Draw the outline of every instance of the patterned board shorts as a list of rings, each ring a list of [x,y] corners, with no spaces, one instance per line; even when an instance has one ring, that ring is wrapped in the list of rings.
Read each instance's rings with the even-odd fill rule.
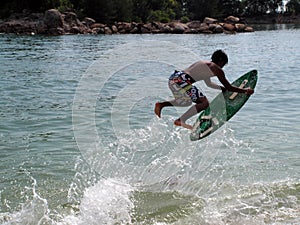
[[[202,92],[198,90],[199,89],[191,84],[195,82],[191,76],[181,71],[176,71],[170,76],[169,81],[169,87],[171,90],[174,96],[177,103],[181,105],[189,105],[193,102],[196,103],[199,98],[202,98],[206,96],[202,93]]]

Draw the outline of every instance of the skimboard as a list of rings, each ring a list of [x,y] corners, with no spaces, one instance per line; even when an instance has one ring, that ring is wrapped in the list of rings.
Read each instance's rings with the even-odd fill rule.
[[[200,113],[196,121],[193,126],[190,136],[191,141],[196,141],[206,137],[214,132],[223,125],[237,113],[242,107],[246,103],[250,96],[246,95],[247,94],[226,91],[217,95],[211,102],[209,107],[205,110]],[[250,88],[254,89],[256,85],[258,77],[257,74],[257,70],[252,70],[239,78],[232,83],[232,85],[242,88],[250,87]]]

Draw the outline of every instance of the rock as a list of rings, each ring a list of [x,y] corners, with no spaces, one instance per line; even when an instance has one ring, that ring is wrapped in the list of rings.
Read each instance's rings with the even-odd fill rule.
[[[210,24],[218,22],[216,21],[218,20],[213,18],[207,17],[205,17],[203,21],[203,23]]]
[[[111,29],[114,34],[118,33],[118,29],[117,26],[113,25],[112,24]]]
[[[74,26],[68,31],[72,34],[82,34],[83,32],[78,26]]]
[[[142,34],[151,33],[152,33],[152,29],[148,29],[150,28],[141,24],[140,27],[140,31]]]
[[[146,27],[151,29],[155,28],[153,29],[158,29],[159,30],[164,29],[165,26],[166,25],[160,22],[154,22],[146,24]]]
[[[98,28],[105,28],[106,25],[105,25],[101,23],[95,23],[90,26],[91,29]]]
[[[63,19],[62,15],[58,10],[54,9],[49,9],[51,10],[47,10],[44,16],[44,23],[49,29],[54,28],[62,28],[63,26]]]
[[[2,20],[0,23],[0,32],[7,33],[24,34],[28,35],[35,34],[42,34],[46,33],[47,28],[43,22],[44,14],[39,13],[35,13],[29,14],[31,13],[23,9],[23,13],[15,13],[10,16],[7,20]]]
[[[189,29],[189,27],[185,24],[178,22],[172,22],[167,25],[171,28],[171,31],[172,33],[181,34],[185,32],[185,30]]]
[[[195,34],[199,33],[198,30],[194,29],[189,29],[184,32],[186,34]]]
[[[216,28],[218,24],[208,24],[208,29],[212,31]]]
[[[139,23],[117,22],[112,25],[108,25],[100,23],[96,23],[96,21],[91,18],[86,17],[82,22],[79,20],[75,12],[71,11],[66,12],[63,14],[55,9],[50,9],[44,13],[33,13],[25,11],[22,13],[18,13],[12,14],[7,20],[0,20],[0,32],[6,33],[29,34],[27,35],[38,34],[54,35],[71,34],[83,34],[87,33],[98,34],[115,34],[142,33],[140,34],[149,33],[174,33],[179,34],[194,33],[203,33],[207,34],[212,33],[221,33],[250,32],[254,31],[252,27],[248,27],[237,17],[230,16],[225,19],[226,23],[219,23],[216,19],[212,18],[206,17],[203,22],[199,21],[192,21],[187,23],[183,23],[179,21],[175,21],[168,23],[155,22],[147,23]]]
[[[172,32],[172,28],[168,25],[166,25],[162,27],[161,32],[164,33],[171,33]]]
[[[224,21],[228,23],[237,23],[241,20],[237,17],[231,16],[228,16],[227,19],[226,17]]]
[[[73,12],[66,12],[63,16],[64,22],[70,25],[70,26],[74,26],[79,24],[81,23],[78,19],[76,14]]]
[[[246,32],[254,32],[254,29],[251,27],[247,27],[243,30]]]
[[[218,24],[219,25],[216,25],[212,31],[214,32],[212,33],[223,33],[223,27],[222,26]]]
[[[129,33],[132,29],[132,24],[127,22],[118,22],[116,25],[120,33],[121,33],[122,30],[122,33]]]
[[[199,21],[192,21],[188,23],[187,24],[188,28],[189,27],[191,33],[210,33],[210,28],[208,24],[209,23],[203,23]],[[215,25],[211,25],[211,29],[212,27],[213,26]]]
[[[82,22],[84,24],[88,27],[91,28],[92,25],[96,23],[97,22],[93,19],[88,17],[85,17]]]
[[[210,30],[208,29],[206,30],[201,30],[200,33],[206,34],[210,34],[214,33]]]
[[[63,20],[64,28],[65,32],[69,33],[78,34],[83,34],[88,32],[89,30],[90,29],[81,22],[79,20],[74,12],[65,12],[67,13],[63,14]]]
[[[224,23],[223,26],[224,29],[231,32],[236,30],[236,27],[232,24],[228,23]]]
[[[197,21],[190,21],[192,22],[188,22],[187,25],[190,29],[196,29],[200,28],[200,27],[202,23],[203,22]]]
[[[104,34],[105,32],[104,28],[96,28],[98,27],[92,29],[92,33],[97,34]]]
[[[37,23],[37,24],[35,32],[37,34],[45,34],[47,33],[47,29],[48,29],[45,23],[41,20]]]
[[[156,33],[160,32],[160,29],[158,27],[159,25],[155,23],[157,22],[151,22],[153,23],[149,23],[143,24],[145,23],[140,23],[136,26],[139,28],[139,32],[143,34],[144,33]]]
[[[130,32],[131,34],[135,34],[142,33],[140,32],[138,27],[134,27]]]
[[[198,32],[203,33],[211,33],[213,32],[209,30],[209,25],[208,27],[207,23],[201,23],[201,25],[198,29],[197,28]]]
[[[247,25],[243,24],[238,23],[234,25],[236,26],[235,27],[237,31],[238,32],[243,32],[245,30],[246,26]]]
[[[106,26],[104,29],[104,33],[110,35],[112,34],[112,30],[110,29],[111,28]]]
[[[56,36],[65,34],[64,29],[60,27],[56,27],[58,28],[51,28],[47,30],[47,34]]]

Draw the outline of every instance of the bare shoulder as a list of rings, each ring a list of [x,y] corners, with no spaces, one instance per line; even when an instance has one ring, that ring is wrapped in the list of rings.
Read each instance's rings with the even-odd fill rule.
[[[206,64],[210,69],[216,76],[224,76],[224,72],[223,72],[222,68],[213,62],[209,61],[205,61]]]

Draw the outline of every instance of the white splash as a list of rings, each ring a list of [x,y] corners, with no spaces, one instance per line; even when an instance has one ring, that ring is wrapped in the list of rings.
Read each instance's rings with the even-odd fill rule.
[[[57,224],[64,225],[69,225],[98,224],[108,224],[106,225],[115,224],[131,224],[131,217],[130,213],[134,206],[132,201],[130,199],[130,194],[134,189],[128,184],[122,181],[113,179],[101,179],[98,183],[93,186],[86,189],[83,196],[81,203],[79,207],[79,213],[76,215],[70,215],[64,218],[62,222]]]

